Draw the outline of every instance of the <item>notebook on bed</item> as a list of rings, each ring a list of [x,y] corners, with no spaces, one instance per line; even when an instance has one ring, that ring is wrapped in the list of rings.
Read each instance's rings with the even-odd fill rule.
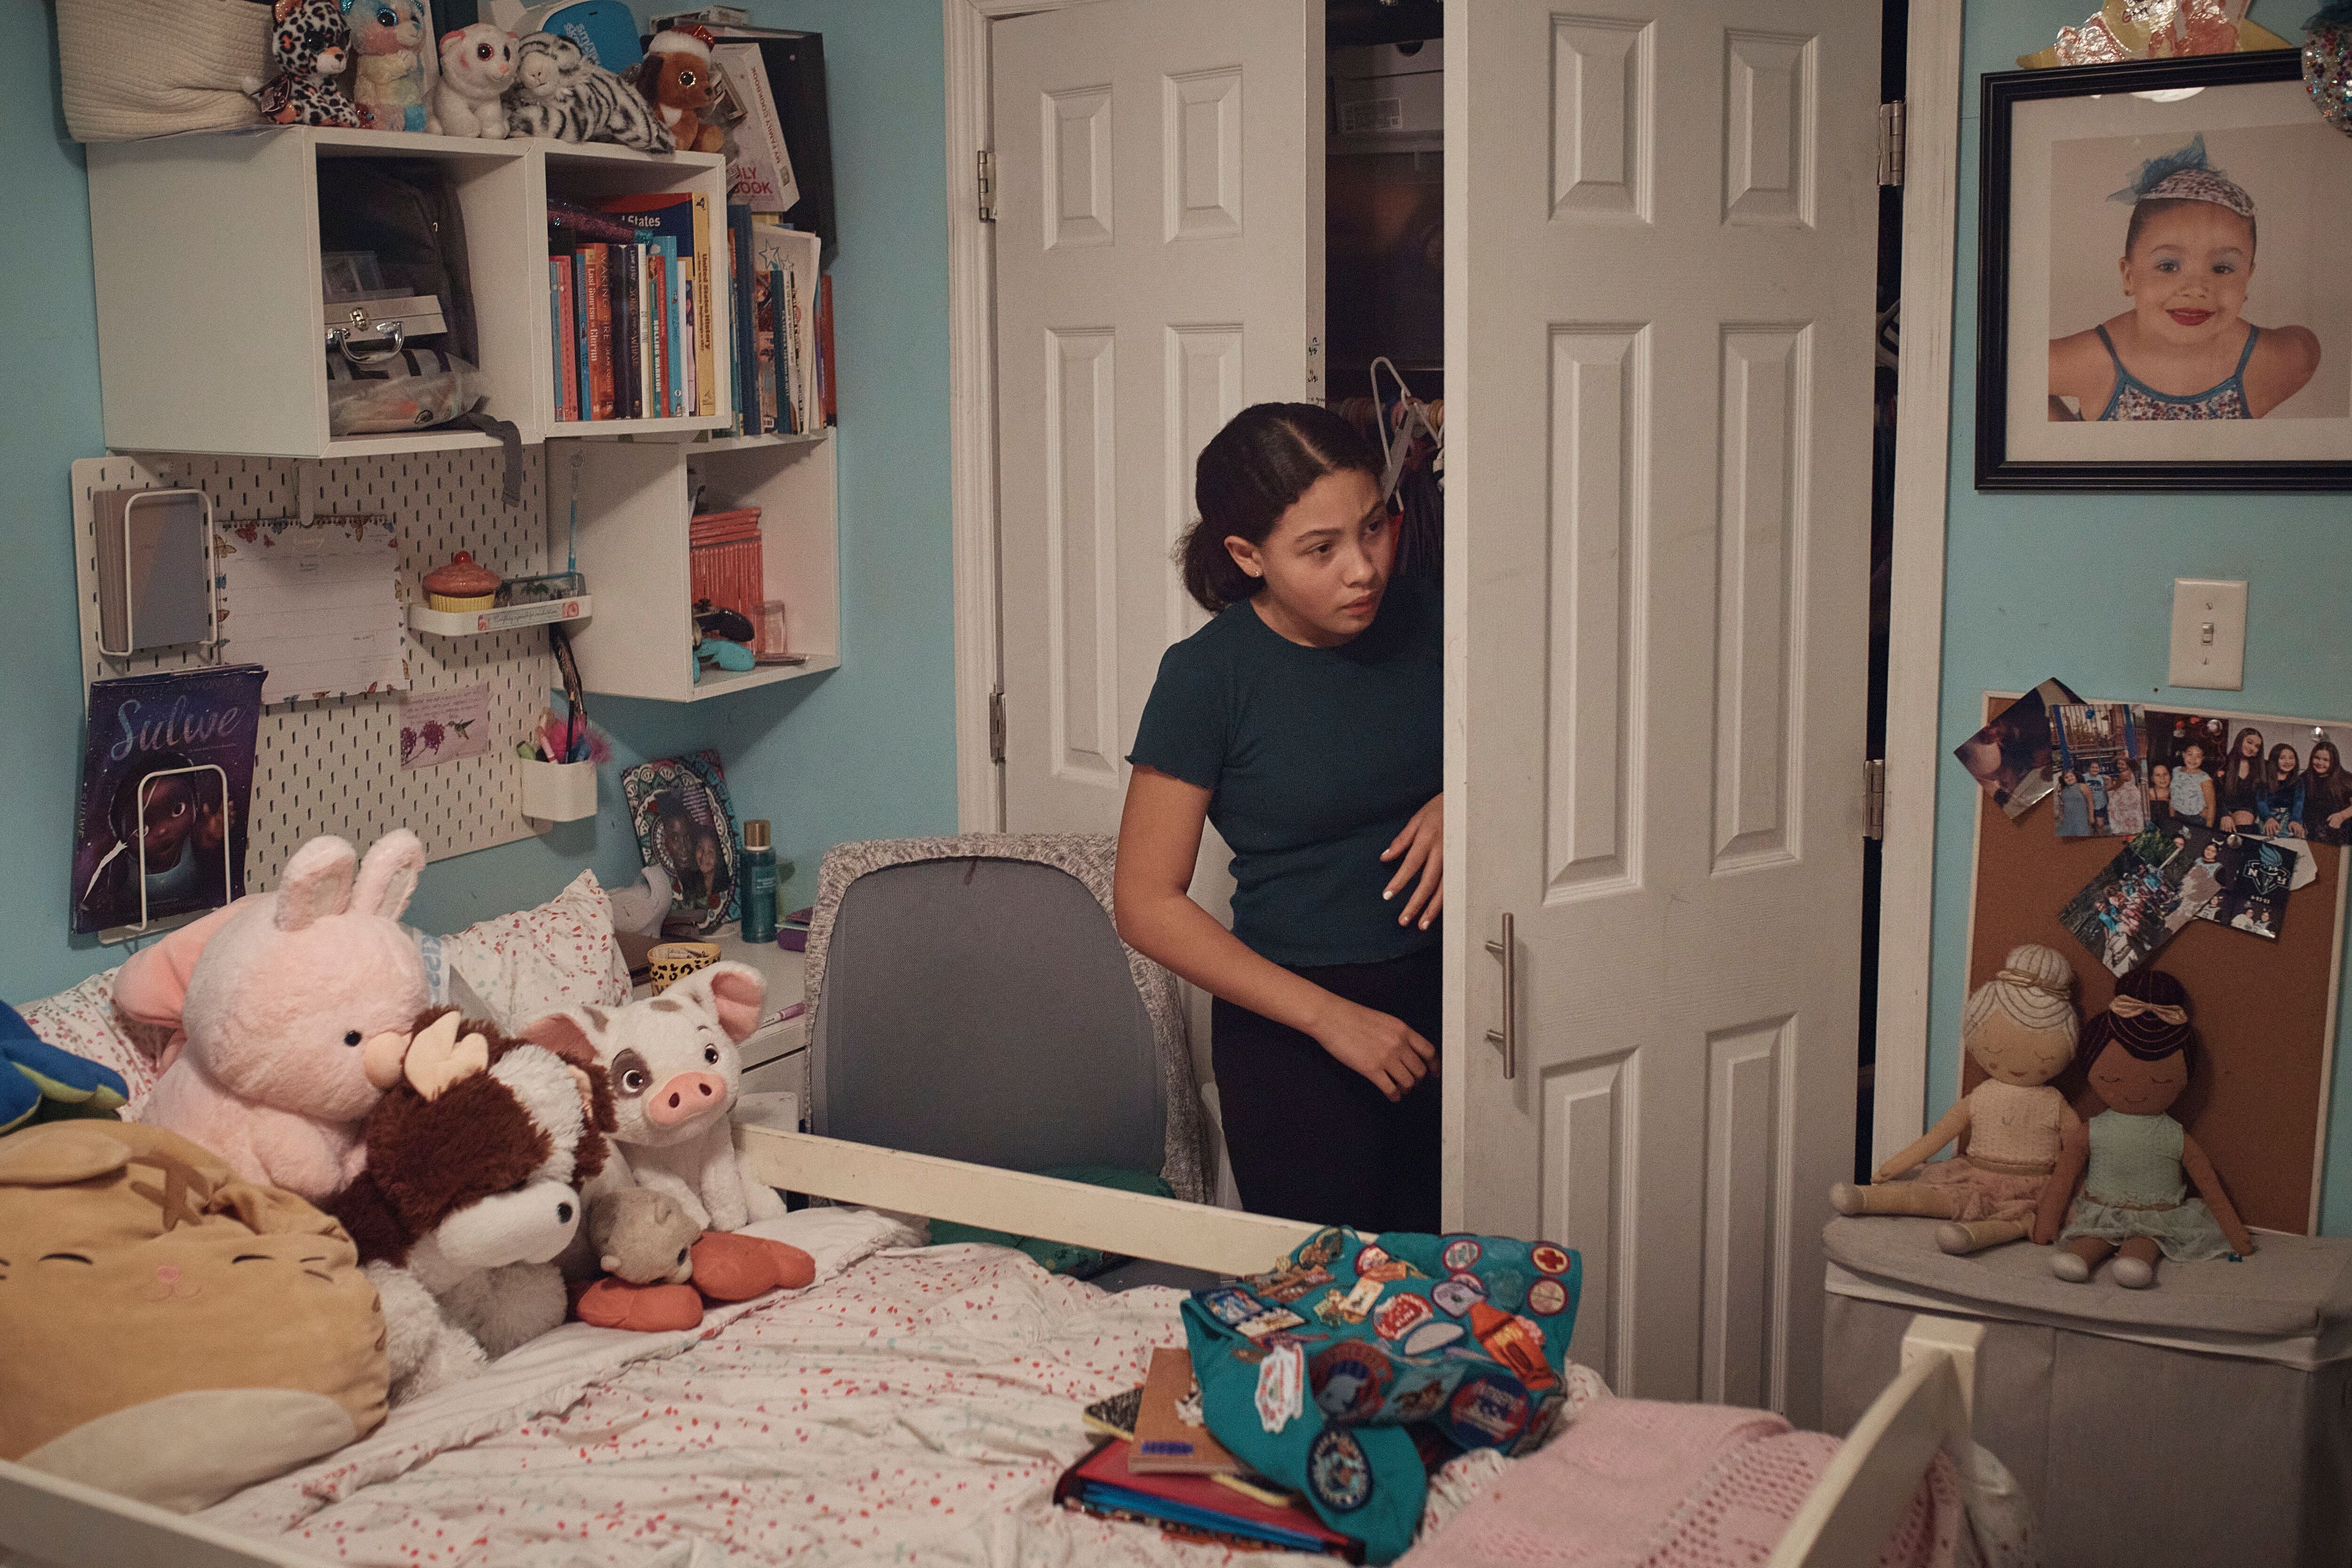
[[[1065,1473],[1055,1489],[1055,1501],[1061,1506],[1103,1517],[1154,1525],[1179,1536],[1247,1550],[1284,1550],[1325,1554],[1360,1563],[1364,1560],[1362,1544],[1325,1526],[1304,1503],[1294,1500],[1279,1506],[1265,1504],[1202,1475],[1137,1474],[1129,1466],[1132,1444],[1110,1438]]]

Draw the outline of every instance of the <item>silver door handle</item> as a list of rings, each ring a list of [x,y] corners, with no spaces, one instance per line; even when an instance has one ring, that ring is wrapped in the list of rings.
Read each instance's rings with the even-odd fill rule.
[[[1502,927],[1500,940],[1490,940],[1485,944],[1487,952],[1499,960],[1502,966],[1502,1021],[1500,1029],[1489,1029],[1485,1036],[1487,1043],[1500,1047],[1503,1058],[1503,1077],[1508,1081],[1516,1077],[1517,1037],[1517,971],[1514,914],[1506,910],[1501,917]]]

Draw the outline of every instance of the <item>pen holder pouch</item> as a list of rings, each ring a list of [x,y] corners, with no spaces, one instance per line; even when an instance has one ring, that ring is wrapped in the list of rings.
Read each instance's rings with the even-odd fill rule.
[[[553,763],[517,758],[520,777],[521,814],[537,821],[556,822],[576,820],[594,816],[597,808],[596,764],[592,762]]]

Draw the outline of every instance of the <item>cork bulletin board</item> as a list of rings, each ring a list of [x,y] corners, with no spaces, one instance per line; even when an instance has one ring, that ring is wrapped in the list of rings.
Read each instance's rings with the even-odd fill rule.
[[[2203,921],[2192,921],[2145,965],[2172,973],[2187,988],[2200,1042],[2190,1083],[2173,1111],[2209,1154],[2248,1226],[2300,1234],[2315,1230],[2333,1057],[2346,908],[2343,848],[2315,844],[2315,881],[2291,893],[2279,940],[2273,942]],[[2047,799],[2013,822],[1979,793],[1967,984],[1970,990],[1992,977],[2013,945],[2041,942],[2066,955],[2075,972],[2078,1009],[2086,1025],[2113,997],[2114,977],[2060,922],[2057,912],[2124,847],[2123,838],[2057,839]],[[2100,1109],[2072,1068],[2056,1083],[2085,1117]],[[1984,1075],[1963,1053],[1961,1093],[1972,1089]],[[1995,694],[1986,700],[1988,719],[2014,698]]]

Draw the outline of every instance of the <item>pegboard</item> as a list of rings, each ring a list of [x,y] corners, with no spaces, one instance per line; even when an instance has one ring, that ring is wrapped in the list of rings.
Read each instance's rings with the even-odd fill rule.
[[[474,637],[445,637],[409,630],[411,689],[417,693],[485,685],[490,689],[488,753],[406,772],[399,767],[399,694],[274,703],[264,710],[258,729],[246,872],[248,891],[270,889],[294,850],[312,837],[337,835],[362,849],[396,826],[415,830],[435,860],[530,837],[534,828],[521,814],[515,743],[530,735],[558,679],[543,625]],[[317,515],[366,513],[390,518],[399,543],[404,594],[415,595],[419,576],[462,549],[507,578],[549,569],[542,448],[525,447],[523,504],[510,508],[502,501],[503,452],[486,449],[320,460],[166,455],[110,457],[76,461],[70,469],[84,682],[139,673],[205,667],[205,651],[194,647],[115,658],[99,653],[95,491],[163,487],[201,489],[210,500],[215,526],[301,515]]]

